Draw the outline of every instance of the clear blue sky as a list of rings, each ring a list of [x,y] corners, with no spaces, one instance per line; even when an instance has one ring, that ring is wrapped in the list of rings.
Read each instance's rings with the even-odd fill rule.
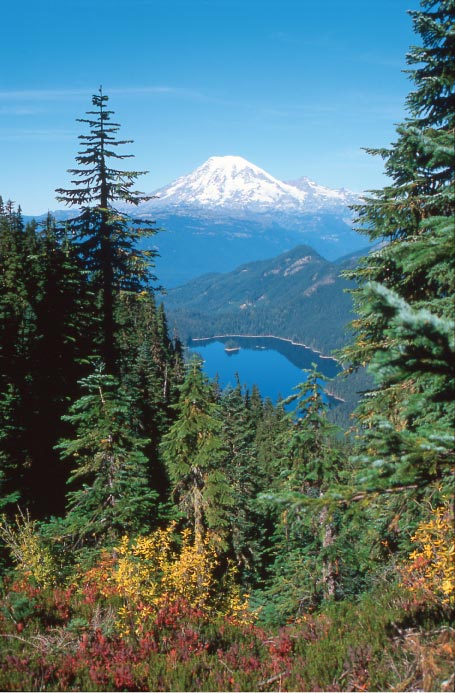
[[[21,204],[25,213],[35,214],[57,208],[53,189],[69,184],[67,169],[73,166],[82,125],[75,122],[91,107],[91,96],[101,84],[122,127],[119,134],[135,142],[124,151],[135,155],[134,168],[149,171],[138,186],[147,193],[196,168],[211,155],[241,155],[284,181],[305,175],[328,187],[347,187],[357,191],[384,185],[381,162],[362,152],[362,147],[387,146],[395,137],[394,125],[405,117],[404,100],[412,85],[404,73],[407,48],[417,41],[407,9],[419,9],[419,0],[10,0],[2,5],[2,34],[0,52],[0,195]]]

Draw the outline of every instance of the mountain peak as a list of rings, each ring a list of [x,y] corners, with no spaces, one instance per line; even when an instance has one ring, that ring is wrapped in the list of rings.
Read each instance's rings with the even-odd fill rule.
[[[244,157],[236,155],[224,155],[222,156],[216,155],[211,157],[201,166],[209,165],[213,167],[220,168],[224,168],[227,170],[235,168],[235,169],[250,168],[258,168],[253,164],[245,159]]]
[[[259,167],[240,156],[212,156],[190,174],[181,177],[156,193],[159,199],[154,205],[160,207],[171,207],[222,208],[235,211],[246,210],[260,212],[268,211],[272,208],[279,211],[300,209],[302,212],[306,194],[278,180]]]
[[[308,199],[307,201],[309,206],[316,199],[328,205],[348,205],[358,202],[359,195],[345,188],[333,189],[322,186],[306,176],[303,176],[296,180],[288,181],[288,185],[292,186],[306,194]]]
[[[333,190],[324,187],[305,177],[287,183],[276,178],[258,166],[239,155],[212,156],[189,174],[182,176],[154,193],[154,199],[140,206],[138,211],[142,214],[154,213],[159,210],[175,211],[180,214],[189,212],[193,213],[206,212],[220,214],[227,216],[246,217],[250,215],[279,215],[290,219],[294,219],[308,212],[335,211],[346,210],[346,206],[357,200],[354,194],[343,190]]]

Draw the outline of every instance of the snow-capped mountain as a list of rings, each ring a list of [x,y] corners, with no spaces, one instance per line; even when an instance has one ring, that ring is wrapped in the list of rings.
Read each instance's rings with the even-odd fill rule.
[[[287,182],[287,185],[294,187],[305,194],[306,198],[306,211],[321,209],[329,210],[347,206],[358,203],[360,195],[345,188],[337,189],[331,189],[320,185],[305,176],[298,179]]]
[[[265,213],[298,215],[326,209],[332,211],[334,207],[344,207],[353,201],[354,194],[344,190],[331,190],[318,185],[304,177],[292,183],[282,182],[259,167],[238,156],[213,156],[191,173],[154,192],[156,198],[140,206],[139,213],[165,209],[176,212],[190,209],[229,213],[261,214]]]
[[[147,239],[142,242],[148,248],[152,246],[159,254],[156,263],[157,276],[166,288],[185,283],[190,279],[208,272],[228,272],[242,263],[270,258],[302,244],[307,244],[329,261],[365,248],[368,244],[367,239],[356,232],[352,225],[352,213],[348,206],[359,199],[355,194],[347,190],[332,190],[305,178],[285,183],[240,156],[213,156],[195,170],[153,193],[152,199],[137,206],[124,204],[117,207],[136,217],[154,219],[159,231],[152,241]],[[66,218],[75,213],[69,210],[56,213]]]
[[[357,195],[346,190],[331,190],[304,177],[290,184],[282,181],[240,156],[213,156],[196,169],[153,193],[153,198],[135,208],[127,208],[132,215],[155,220],[167,232],[157,235],[156,248],[161,256],[157,261],[157,274],[167,287],[185,283],[190,278],[209,272],[223,272],[231,270],[241,262],[248,262],[271,257],[303,243],[311,246],[324,257],[331,260],[364,247],[367,242],[351,226],[352,215],[348,205],[357,200]]]

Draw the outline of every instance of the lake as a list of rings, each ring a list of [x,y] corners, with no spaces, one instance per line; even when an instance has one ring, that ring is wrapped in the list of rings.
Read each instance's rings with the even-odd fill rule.
[[[274,337],[249,337],[227,336],[214,339],[192,340],[189,349],[190,353],[198,353],[204,361],[204,372],[212,379],[218,376],[222,389],[236,384],[236,373],[238,373],[240,380],[250,390],[255,383],[258,387],[262,396],[270,398],[274,403],[293,394],[295,386],[306,380],[306,375],[301,369],[311,369],[314,363],[319,371],[329,378],[336,376],[341,369],[336,360],[322,356],[307,347]],[[240,347],[240,350],[226,351],[226,345]],[[328,400],[334,404],[338,401],[328,395]]]

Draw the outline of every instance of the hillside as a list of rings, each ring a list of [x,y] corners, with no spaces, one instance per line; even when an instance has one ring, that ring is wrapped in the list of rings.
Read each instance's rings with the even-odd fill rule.
[[[327,355],[344,344],[346,340],[346,326],[353,317],[351,296],[345,291],[350,288],[350,283],[339,276],[344,264],[329,262],[307,245],[301,245],[272,259],[243,264],[234,271],[224,274],[207,274],[169,292],[164,300],[171,328],[176,330],[183,340],[193,337],[209,337],[222,334],[268,334],[293,339]],[[353,262],[353,255],[345,264]]]

